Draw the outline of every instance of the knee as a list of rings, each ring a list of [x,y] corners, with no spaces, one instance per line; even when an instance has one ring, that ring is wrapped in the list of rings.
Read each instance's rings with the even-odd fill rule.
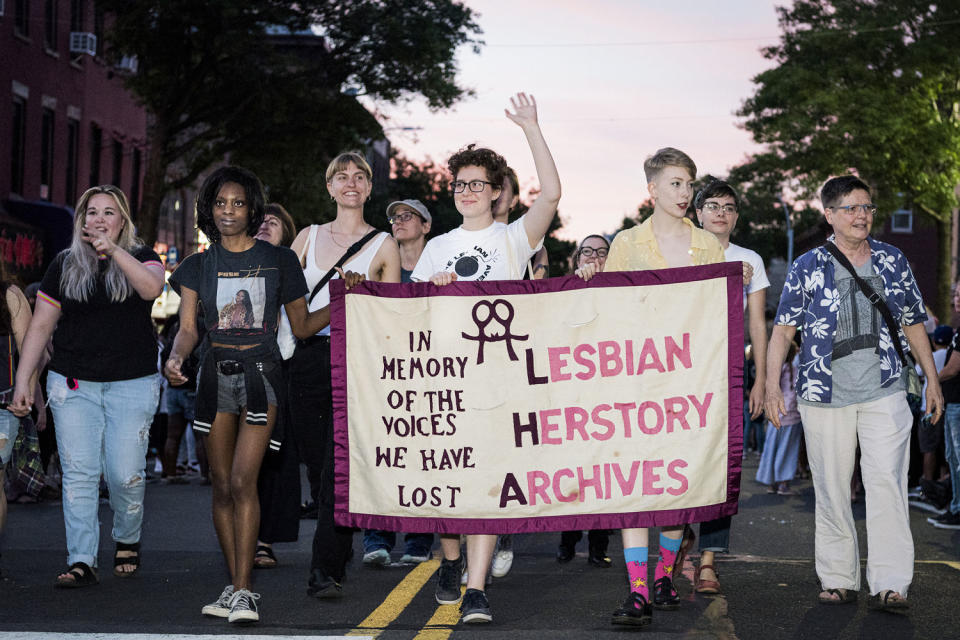
[[[249,474],[235,473],[230,477],[229,488],[230,494],[234,501],[244,501],[252,499],[257,499],[256,484],[256,477],[250,478],[246,476]]]

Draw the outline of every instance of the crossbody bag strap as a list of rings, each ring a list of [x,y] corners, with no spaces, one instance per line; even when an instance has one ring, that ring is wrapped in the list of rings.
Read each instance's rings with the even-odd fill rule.
[[[319,292],[336,273],[336,269],[340,267],[351,257],[361,250],[364,245],[372,238],[381,232],[377,229],[373,229],[367,234],[348,248],[338,261],[324,276],[314,287],[308,299],[308,307]]]
[[[871,303],[880,313],[884,320],[890,334],[894,346],[901,361],[905,367],[909,364],[899,337],[899,328],[883,298],[873,289],[871,285],[860,277],[847,257],[831,242],[826,242],[824,246],[831,254],[852,276],[858,287]]]

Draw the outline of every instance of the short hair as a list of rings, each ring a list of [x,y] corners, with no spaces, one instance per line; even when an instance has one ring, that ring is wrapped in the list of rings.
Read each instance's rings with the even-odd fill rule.
[[[506,170],[504,183],[509,182],[511,186],[512,191],[514,195],[519,197],[520,193],[519,181],[516,173],[514,169],[508,166]]]
[[[852,175],[847,175],[829,179],[823,186],[820,193],[821,204],[825,208],[831,208],[837,206],[840,201],[847,195],[856,190],[863,190],[870,196],[870,188],[859,178]]]
[[[738,194],[727,182],[720,180],[712,180],[696,196],[694,202],[695,209],[700,210],[707,199],[723,197],[728,196],[733,198],[735,206],[739,211],[740,203]]]
[[[583,238],[576,248],[572,256],[573,265],[575,269],[584,244],[588,239],[595,238],[599,239],[604,242],[609,250],[610,246],[610,241],[604,236],[597,234],[592,234]]]
[[[664,168],[671,166],[681,167],[687,170],[690,174],[691,178],[695,178],[697,174],[697,169],[695,164],[691,158],[685,153],[675,148],[669,147],[659,149],[654,155],[648,157],[644,162],[644,170],[646,179],[648,184],[655,181]]]
[[[478,148],[475,144],[471,144],[452,155],[448,160],[448,167],[455,181],[458,172],[463,168],[469,166],[477,166],[483,168],[487,175],[487,181],[492,183],[494,189],[501,189],[507,174],[508,167],[504,157],[487,148]]]
[[[220,233],[215,224],[213,216],[213,206],[223,185],[230,182],[240,185],[244,190],[248,207],[248,215],[247,234],[251,237],[255,236],[264,219],[265,199],[262,183],[254,173],[242,167],[229,165],[217,169],[206,178],[197,194],[196,203],[197,226],[212,243],[219,243],[221,239]]]
[[[272,215],[276,217],[280,220],[282,229],[281,245],[289,248],[296,237],[296,226],[291,215],[283,206],[278,203],[270,203],[265,205],[265,215]]]
[[[362,154],[358,151],[347,151],[340,154],[330,162],[326,170],[325,179],[327,183],[330,183],[336,173],[346,170],[350,163],[356,165],[366,176],[368,180],[372,181],[373,173],[371,167]]]

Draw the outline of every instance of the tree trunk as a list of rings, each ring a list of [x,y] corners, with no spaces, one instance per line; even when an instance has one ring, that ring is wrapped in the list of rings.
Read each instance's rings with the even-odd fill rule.
[[[938,258],[936,300],[927,302],[937,315],[941,324],[949,324],[953,315],[952,304],[952,287],[956,275],[953,271],[953,218],[952,214],[939,216],[937,220],[938,248]]]
[[[166,127],[155,121],[148,129],[150,148],[144,178],[142,200],[137,222],[138,235],[146,245],[152,247],[157,239],[158,220],[161,206],[167,191],[166,179],[167,167],[165,159],[165,151],[167,143]]]

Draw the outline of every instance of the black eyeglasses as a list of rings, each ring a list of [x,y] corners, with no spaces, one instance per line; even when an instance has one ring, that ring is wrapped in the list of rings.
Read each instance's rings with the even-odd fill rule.
[[[600,258],[605,258],[608,254],[608,248],[599,248],[595,249],[590,247],[583,247],[579,250],[581,255],[587,257],[592,257],[595,255]]]
[[[423,220],[422,216],[414,212],[404,211],[393,215],[388,217],[388,222],[392,225],[398,223],[402,223],[406,222],[410,220],[415,216],[419,217]]]
[[[468,185],[471,192],[482,192],[486,185],[492,185],[495,183],[481,180],[474,180],[467,182],[457,180],[450,183],[451,190],[455,193],[462,193]]]
[[[861,209],[866,213],[873,216],[878,210],[878,206],[874,204],[855,204],[851,205],[830,207],[836,211],[847,214],[854,215]]]

